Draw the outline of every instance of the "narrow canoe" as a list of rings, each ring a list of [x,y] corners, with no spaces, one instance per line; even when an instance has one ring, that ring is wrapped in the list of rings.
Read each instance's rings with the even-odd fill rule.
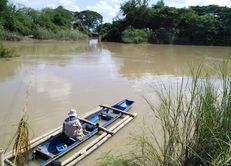
[[[107,134],[113,134],[113,132],[109,131],[105,128],[117,120],[124,115],[128,115],[132,116],[133,114],[126,112],[133,106],[131,105],[135,102],[130,100],[125,99],[111,106],[102,106],[102,104],[99,110],[87,115],[84,119],[80,118],[80,122],[87,132],[87,133],[83,138],[79,139],[75,139],[65,136],[65,134],[61,131],[40,143],[34,147],[32,147],[32,150],[30,155],[29,160],[36,162],[38,165],[42,166],[51,165],[55,165],[55,163],[58,163],[59,158],[71,151],[75,148],[95,135],[101,130],[105,132],[107,132]],[[8,158],[8,161],[12,159]]]

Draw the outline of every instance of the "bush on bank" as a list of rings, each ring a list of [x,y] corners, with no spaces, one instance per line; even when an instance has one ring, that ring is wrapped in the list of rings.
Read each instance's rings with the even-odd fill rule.
[[[15,56],[14,52],[10,49],[5,47],[1,44],[0,45],[0,58],[10,58]]]
[[[130,27],[126,29],[122,32],[122,42],[127,43],[147,43],[149,39],[150,33],[151,32],[147,29],[137,29]]]

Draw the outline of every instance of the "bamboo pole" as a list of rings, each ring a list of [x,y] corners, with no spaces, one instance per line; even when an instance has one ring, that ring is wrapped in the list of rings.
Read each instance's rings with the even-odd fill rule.
[[[134,114],[128,112],[115,108],[109,106],[103,105],[99,105],[100,107],[105,108],[111,109],[111,110],[119,112],[123,114],[128,115],[134,117]]]
[[[81,155],[81,156],[70,162],[67,166],[72,166],[74,165],[80,161],[85,157],[91,153],[95,150],[105,142],[111,137],[114,135],[108,135],[106,136],[98,142],[92,147],[87,151]],[[132,120],[134,119],[133,117],[129,117],[128,119],[119,125],[115,127],[117,128],[113,129],[113,133],[114,132],[116,133],[117,132]]]
[[[105,132],[102,134],[97,138],[89,144],[87,145],[79,151],[72,156],[66,160],[62,162],[62,166],[69,165],[69,163],[76,159],[77,158],[82,154],[89,150],[90,149],[101,140],[106,136],[107,136],[107,133]],[[129,116],[126,116],[126,117],[116,124],[109,129],[112,130],[114,129],[129,118]]]
[[[14,163],[13,164],[10,160],[6,159],[5,158],[5,163],[6,161],[7,165],[11,166],[15,166]]]
[[[0,150],[0,166],[4,166],[4,151],[1,147]]]

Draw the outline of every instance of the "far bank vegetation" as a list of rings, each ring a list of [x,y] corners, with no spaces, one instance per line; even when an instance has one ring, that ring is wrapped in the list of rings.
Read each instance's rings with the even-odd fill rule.
[[[0,40],[20,40],[26,37],[38,39],[44,39],[67,40],[75,40],[84,39],[91,35],[92,32],[97,32],[98,26],[102,24],[103,18],[99,13],[93,11],[87,10],[79,12],[75,11],[70,11],[60,6],[54,9],[49,8],[45,8],[41,10],[36,10],[32,8],[22,7],[16,6],[12,4],[6,0],[0,0]]]
[[[137,43],[147,42],[159,44],[182,44],[205,45],[231,45],[231,8],[214,5],[204,6],[191,6],[187,8],[178,8],[165,5],[163,0],[158,1],[156,4],[149,4],[149,0],[126,0],[120,7],[122,17],[117,17],[112,23],[106,23],[100,26],[100,31],[103,35],[103,40],[107,41]]]

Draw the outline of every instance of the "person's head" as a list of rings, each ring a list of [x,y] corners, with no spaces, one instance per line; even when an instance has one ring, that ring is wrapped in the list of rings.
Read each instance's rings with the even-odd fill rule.
[[[77,113],[75,109],[70,109],[69,113],[68,114],[69,117],[77,117]]]

